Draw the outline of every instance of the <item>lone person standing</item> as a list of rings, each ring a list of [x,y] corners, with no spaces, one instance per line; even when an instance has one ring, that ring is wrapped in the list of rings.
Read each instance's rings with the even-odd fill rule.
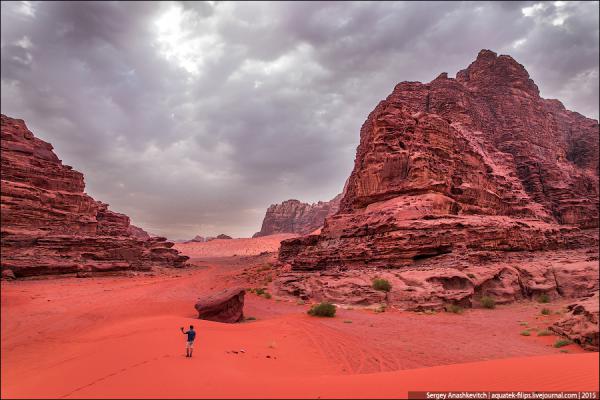
[[[186,352],[186,357],[192,357],[193,345],[196,334],[193,325],[190,325],[190,326],[188,331],[184,331],[183,327],[180,328],[182,333],[187,335]]]

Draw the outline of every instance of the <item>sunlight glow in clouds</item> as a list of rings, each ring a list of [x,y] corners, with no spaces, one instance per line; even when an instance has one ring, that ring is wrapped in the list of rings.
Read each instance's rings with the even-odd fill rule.
[[[218,35],[214,34],[206,33],[200,35],[186,27],[186,12],[180,4],[170,4],[169,9],[154,22],[157,29],[157,41],[160,54],[168,60],[173,62],[194,76],[199,75],[205,62],[210,59],[217,59],[222,55],[223,45],[220,43]],[[207,21],[203,22],[208,25]]]

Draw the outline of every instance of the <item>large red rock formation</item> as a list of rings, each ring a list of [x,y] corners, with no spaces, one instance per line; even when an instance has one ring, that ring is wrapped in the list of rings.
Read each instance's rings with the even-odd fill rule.
[[[453,79],[444,73],[428,84],[413,82],[400,82],[386,100],[379,103],[363,125],[354,168],[348,182],[338,213],[326,219],[321,233],[283,241],[280,251],[280,262],[288,264],[291,274],[285,279],[306,282],[311,275],[302,275],[301,271],[340,271],[419,266],[425,259],[446,254],[448,260],[480,254],[493,258],[517,251],[532,251],[589,246],[597,243],[598,211],[598,122],[565,109],[559,101],[542,99],[524,67],[508,56],[482,49],[475,61]]]
[[[189,257],[180,255],[165,238],[150,238],[148,234],[130,224],[129,216],[109,211],[107,204],[95,200],[85,193],[83,174],[62,163],[55,154],[51,145],[35,137],[27,128],[24,121],[1,115],[1,212],[1,266],[3,271],[10,270],[18,277],[34,275],[123,270],[146,270],[154,266],[182,267]]]
[[[323,226],[325,218],[334,214],[338,211],[340,202],[342,195],[340,194],[330,201],[326,202],[319,201],[313,204],[304,203],[294,199],[287,200],[279,204],[273,204],[268,208],[263,221],[261,231],[254,234],[253,237],[258,237],[281,233],[294,233],[302,235],[309,234]]]

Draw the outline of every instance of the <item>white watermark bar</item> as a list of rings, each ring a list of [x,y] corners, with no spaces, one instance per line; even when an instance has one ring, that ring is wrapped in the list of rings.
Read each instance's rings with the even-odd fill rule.
[[[408,399],[433,399],[437,400],[458,399],[488,399],[492,400],[517,399],[538,399],[542,400],[547,399],[559,400],[566,399],[572,400],[577,399],[587,399],[591,400],[598,399],[600,394],[598,391],[408,391]]]

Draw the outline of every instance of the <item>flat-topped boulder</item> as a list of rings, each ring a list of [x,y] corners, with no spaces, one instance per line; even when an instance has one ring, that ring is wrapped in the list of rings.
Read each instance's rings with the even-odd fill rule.
[[[195,304],[195,308],[198,312],[198,318],[217,322],[234,323],[242,321],[244,317],[243,310],[244,303],[245,289],[241,288],[230,288],[219,292],[200,297]]]

